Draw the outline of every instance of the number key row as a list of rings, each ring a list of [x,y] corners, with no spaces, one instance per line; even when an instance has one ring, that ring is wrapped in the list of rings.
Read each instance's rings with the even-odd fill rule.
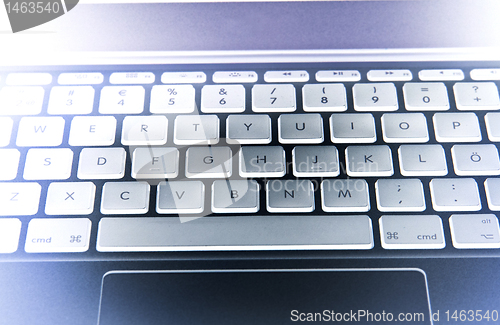
[[[101,89],[98,112],[102,114],[139,114],[144,111],[146,94],[145,87],[136,85],[106,86]],[[151,93],[150,112],[155,114],[190,113],[196,111],[195,89],[192,85],[181,84],[177,85],[156,85],[152,87]],[[90,114],[93,110],[95,91],[92,86],[55,86],[51,89],[47,112],[52,115],[74,114]],[[0,115],[36,115],[42,112],[45,89],[40,86],[5,86],[0,91]],[[207,113],[240,113],[246,110],[246,91],[243,85],[227,84],[229,85],[205,85],[201,91],[201,111]],[[296,88],[291,84],[256,84],[251,88],[252,111],[257,112],[292,112],[297,109]],[[399,108],[396,88],[394,83],[358,83],[352,87],[354,110],[359,111],[395,111]],[[339,83],[307,84],[302,87],[303,109],[307,112],[319,112],[324,111],[339,112],[347,110],[346,87]],[[473,83],[457,83],[453,86],[457,110],[500,110],[500,101],[497,85],[492,82],[475,82]],[[425,110],[440,111],[449,109],[448,92],[444,83],[434,83],[404,83],[403,90],[405,106],[408,111],[420,111]]]

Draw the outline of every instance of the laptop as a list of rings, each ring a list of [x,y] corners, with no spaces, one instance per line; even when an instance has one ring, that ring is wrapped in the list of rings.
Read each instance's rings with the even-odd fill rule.
[[[280,324],[336,322],[368,324],[402,322],[421,324],[497,324],[500,303],[499,260],[500,161],[497,144],[500,139],[500,30],[498,1],[83,1],[53,21],[19,33],[11,33],[6,14],[2,12],[0,92],[0,324]]]

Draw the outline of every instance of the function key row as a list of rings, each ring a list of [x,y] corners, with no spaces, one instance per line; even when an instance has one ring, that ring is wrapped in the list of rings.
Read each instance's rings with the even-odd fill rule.
[[[100,84],[104,82],[104,74],[97,72],[90,73],[61,73],[56,81],[61,85],[81,85]],[[52,75],[48,73],[10,73],[6,79],[6,85],[49,85],[52,81]],[[418,76],[421,81],[461,81],[466,77],[461,69],[427,69],[418,71]],[[155,82],[155,74],[151,72],[115,72],[110,75],[109,80],[110,84],[150,84]],[[254,83],[258,81],[258,74],[254,71],[217,71],[212,76],[213,83]],[[308,82],[311,78],[306,70],[281,70],[279,71],[268,71],[263,75],[264,81],[269,83],[282,82]],[[321,70],[316,72],[315,79],[319,82],[356,82],[361,80],[361,73],[357,70]],[[393,69],[391,70],[371,70],[367,72],[367,80],[372,81],[413,81],[413,75],[411,71],[406,69]],[[161,82],[166,84],[187,83],[205,83],[207,79],[206,73],[198,71],[196,72],[164,72],[161,76]],[[470,73],[471,79],[477,81],[485,81],[500,80],[500,69],[473,69]]]
[[[197,108],[195,88],[191,85],[176,84],[178,85],[154,85],[151,91],[150,112],[155,114],[186,113],[194,112]],[[93,86],[56,86],[51,89],[47,111],[51,115],[68,114],[79,115],[93,113],[95,92]],[[102,114],[139,114],[144,111],[146,95],[144,86],[106,86],[101,89],[98,112]],[[253,112],[294,112],[297,108],[296,86],[290,84],[255,84],[251,89],[251,104]],[[225,85],[205,85],[201,91],[201,111],[207,113],[240,113],[246,111],[246,88],[240,84],[227,84]],[[7,86],[0,89],[0,115],[36,115],[41,113],[46,92],[42,86]],[[346,87],[340,83],[326,83],[324,84],[307,84],[302,87],[303,109],[307,112],[342,112],[348,109]],[[384,83],[359,83],[352,87],[354,110],[359,111],[398,111],[399,103],[395,83]],[[430,82],[428,83],[404,83],[403,90],[405,108],[409,111],[442,111],[450,109],[447,87],[442,83]],[[456,83],[453,88],[457,110],[500,110],[500,99],[497,85],[491,81],[477,83]]]

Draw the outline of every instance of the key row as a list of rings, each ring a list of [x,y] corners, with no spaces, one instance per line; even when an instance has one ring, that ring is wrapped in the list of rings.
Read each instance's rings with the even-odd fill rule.
[[[151,91],[150,112],[155,114],[190,113],[196,111],[195,88],[191,85],[154,85]],[[52,115],[73,114],[89,114],[93,112],[95,91],[92,86],[56,86],[51,89],[47,112]],[[104,86],[101,91],[98,111],[102,114],[139,114],[144,111],[146,94],[144,86]],[[201,111],[207,113],[240,113],[246,111],[246,91],[244,85],[205,85],[201,91]],[[252,111],[257,112],[292,112],[297,109],[296,88],[291,84],[257,84],[252,87],[251,92]],[[40,86],[7,86],[0,89],[0,115],[36,115],[41,113],[45,90]],[[399,107],[396,88],[393,83],[358,83],[352,87],[354,108],[357,111],[397,111]],[[341,84],[307,84],[302,87],[303,110],[307,112],[340,112],[348,109],[345,85]],[[443,83],[406,83],[403,87],[405,107],[407,111],[420,111],[424,110],[441,111],[450,109],[447,88]],[[457,110],[500,110],[500,101],[497,85],[492,82],[458,83],[453,86]]]
[[[363,249],[370,249],[374,247],[372,224],[371,219],[365,215],[335,216],[309,216],[233,216],[202,218],[181,223],[175,218],[128,218],[107,217],[100,220],[98,229],[96,249],[101,252],[230,250],[309,250],[328,249],[332,250]],[[86,218],[37,218],[29,221],[24,249],[29,253],[70,252],[86,252],[89,248],[92,222]],[[381,245],[384,249],[441,249],[445,247],[444,231],[441,218],[436,215],[384,215],[379,218]],[[500,248],[500,235],[498,219],[494,214],[453,214],[449,219],[453,247],[460,249],[475,249]],[[17,252],[22,223],[18,218],[1,218],[0,223],[0,254]],[[285,222],[287,226],[285,233],[282,226]]]
[[[257,213],[260,209],[260,184],[254,180],[216,180],[211,183],[211,191],[210,202],[205,202],[205,183],[201,181],[162,181],[157,185],[155,210],[158,214],[193,215],[216,213]],[[272,213],[307,213],[315,211],[315,188],[321,193],[321,209],[326,212],[336,213],[371,212],[369,187],[365,179],[325,179],[320,183],[306,179],[282,180],[276,179],[265,182],[266,210]],[[445,212],[478,211],[482,208],[477,182],[471,178],[438,178],[430,180],[429,186],[433,211]],[[374,190],[378,212],[423,212],[427,209],[423,185],[419,179],[380,179],[376,181]],[[58,182],[49,184],[44,211],[46,215],[88,215],[94,212],[94,204],[96,188],[93,182]],[[150,186],[147,182],[138,181],[134,182],[108,182],[103,185],[99,212],[106,215],[145,214],[150,211]],[[1,216],[35,215],[38,211],[42,187],[37,183],[0,183],[0,201],[2,205]],[[493,211],[500,211],[500,179],[488,178],[484,183],[488,206]]]
[[[258,178],[281,177],[291,173],[290,166],[295,177],[337,177],[341,171],[351,177],[391,177],[394,173],[391,149],[385,145],[373,146],[348,146],[345,151],[345,164],[339,161],[339,153],[335,146],[298,146],[293,149],[291,167],[287,162],[284,149],[280,146],[243,146],[235,153],[230,147],[191,147],[186,150],[185,159],[185,177],[190,178],[228,178],[232,176],[234,155],[238,156],[238,171],[241,178]],[[46,149],[33,148],[28,150],[22,175],[25,180],[64,180],[71,177],[74,152],[69,148]],[[136,148],[131,152],[132,160],[131,176],[136,179],[156,179],[175,178],[179,176],[179,149],[170,147],[155,147],[153,148]],[[119,179],[124,178],[127,154],[124,148],[85,148],[80,151],[76,176],[80,179]],[[483,145],[454,145],[450,151],[455,174],[459,176],[489,176],[500,175],[500,163],[498,151],[494,144]],[[448,174],[447,164],[444,150],[441,145],[401,145],[398,150],[400,171],[403,176],[444,176]],[[17,149],[0,149],[1,158],[0,180],[12,180],[17,177],[21,155]]]
[[[16,143],[17,147],[43,147],[60,146],[63,142],[66,121],[61,117],[22,117],[17,132]],[[68,141],[70,146],[109,146],[114,144],[118,120],[112,116],[75,116],[71,122]],[[381,126],[384,143],[424,143],[429,141],[428,123],[424,113],[384,113],[381,118]],[[376,121],[371,113],[334,113],[329,117],[331,143],[373,143],[377,141]],[[277,122],[279,142],[285,144],[317,144],[325,142],[323,117],[319,114],[281,114]],[[220,142],[220,119],[215,115],[179,115],[174,120],[174,137],[173,142],[177,145],[197,145],[216,144]],[[121,136],[121,144],[138,146],[165,145],[168,139],[168,119],[164,116],[126,116],[123,120]],[[480,142],[482,138],[479,119],[475,113],[435,113],[432,119],[435,137],[438,142]],[[226,121],[226,143],[231,144],[269,144],[272,140],[272,121],[269,115],[256,114],[254,115],[229,115]],[[485,114],[485,123],[489,141],[500,142],[500,113],[489,113]],[[13,119],[9,117],[0,117],[0,148],[9,145],[14,124]]]
[[[48,73],[10,73],[6,79],[6,85],[49,85],[52,81],[52,75]],[[152,84],[155,80],[155,74],[148,72],[115,72],[110,75],[109,80],[110,84]],[[258,81],[258,74],[254,71],[218,71],[213,74],[212,79],[214,83],[252,83]],[[57,82],[61,85],[75,85],[100,84],[104,82],[103,73],[60,73]],[[361,81],[361,73],[356,70],[321,70],[316,72],[315,78],[319,82],[334,82]],[[465,76],[461,69],[428,69],[419,71],[418,76],[421,81],[463,80]],[[309,82],[309,72],[302,70],[291,70],[289,71],[267,71],[264,75],[264,82]],[[390,70],[369,70],[366,78],[371,81],[409,81],[413,79],[412,71],[404,69],[394,69]],[[164,72],[161,77],[161,83],[205,83],[208,76],[203,72]],[[500,69],[473,69],[470,74],[472,80],[500,80]]]

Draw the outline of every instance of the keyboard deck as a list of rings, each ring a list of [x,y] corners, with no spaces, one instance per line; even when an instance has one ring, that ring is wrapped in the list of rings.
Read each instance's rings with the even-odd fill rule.
[[[106,66],[11,68],[0,71],[0,259],[88,258],[170,256],[176,252],[225,251],[287,251],[335,256],[404,256],[416,251],[422,256],[498,255],[500,232],[496,210],[500,212],[500,160],[496,143],[500,142],[500,62],[441,62],[430,63],[347,63]],[[133,256],[127,252],[149,252]]]

